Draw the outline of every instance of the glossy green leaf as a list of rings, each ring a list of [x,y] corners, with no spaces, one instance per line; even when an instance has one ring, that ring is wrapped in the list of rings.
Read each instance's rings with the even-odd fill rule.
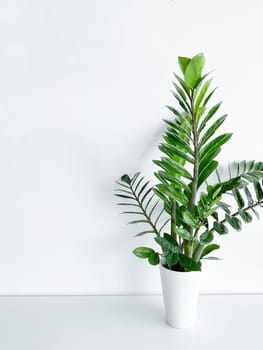
[[[150,248],[146,247],[138,247],[133,250],[133,255],[134,253],[137,257],[142,258],[149,258],[149,257],[153,252],[154,254],[154,250]]]
[[[158,172],[154,174],[159,176],[156,177],[159,178],[164,179],[171,182],[176,188],[181,189],[183,188],[186,192],[190,193],[191,190],[190,190],[188,186],[184,181],[179,178],[172,175],[167,172],[163,171],[158,171]]]
[[[172,252],[168,253],[165,257],[165,260],[168,266],[171,267],[176,264],[177,264],[179,260],[179,256],[178,253],[173,253]]]
[[[193,259],[185,255],[181,254],[179,254],[179,261],[180,265],[186,269],[186,270],[191,271],[201,271],[201,267],[200,263],[195,262]]]
[[[242,218],[245,223],[250,223],[253,219],[251,215],[246,211],[243,210],[239,210],[239,214],[241,218]]]
[[[164,140],[168,143],[172,145],[181,149],[191,155],[194,156],[194,152],[193,151],[190,147],[188,143],[185,141],[178,135],[174,133],[166,132],[166,135],[164,136]]]
[[[217,202],[217,205],[228,214],[230,214],[230,212],[231,212],[229,208],[230,208],[230,205],[227,204],[221,201]]]
[[[182,238],[186,240],[190,240],[189,241],[193,239],[192,235],[185,229],[183,228],[176,228],[176,234]]]
[[[215,138],[204,146],[201,151],[200,158],[201,159],[209,152],[210,152],[213,150],[217,149],[217,150],[231,138],[233,134],[231,133],[228,133],[220,135],[219,136]]]
[[[220,248],[220,246],[216,244],[209,244],[211,245],[207,245],[204,249],[201,255],[201,259],[211,253],[211,252]]]
[[[172,174],[177,174],[186,178],[192,180],[192,176],[183,166],[172,159],[166,157],[162,157],[161,160],[153,161],[155,164],[170,172]]]
[[[148,258],[148,262],[152,265],[158,265],[160,261],[160,258],[158,253],[153,251]]]
[[[246,196],[248,205],[250,206],[253,205],[254,202],[251,194],[248,187],[246,185],[244,188],[244,192]]]
[[[228,233],[228,229],[223,223],[215,221],[213,224],[213,227],[215,231],[221,235],[227,234]]]
[[[188,104],[175,92],[171,90],[171,92],[175,98],[178,102],[180,106],[186,113],[190,113],[190,108]]]
[[[220,126],[222,125],[226,118],[226,116],[221,116],[223,117],[218,118],[208,129],[204,134],[201,139],[199,143],[199,148],[203,146],[215,133]]]
[[[261,201],[263,198],[263,192],[261,186],[259,182],[254,182],[253,184],[256,195],[258,201]]]
[[[260,218],[259,214],[256,209],[252,207],[251,209],[256,217],[258,218],[256,219],[260,219]]]
[[[238,208],[242,208],[246,205],[245,204],[244,200],[239,190],[237,189],[233,189],[233,191],[232,192],[235,199],[238,205]]]
[[[207,114],[202,121],[200,125],[198,130],[199,134],[200,134],[202,130],[206,127],[206,125],[212,117],[213,117],[220,107],[222,103],[222,102],[215,104],[210,110],[209,110]]]
[[[149,233],[156,233],[152,230],[145,230],[147,231],[143,231],[136,234],[135,237],[139,237]]]
[[[203,106],[206,106],[209,101],[213,95],[214,93],[217,89],[218,88],[216,88],[212,90],[205,99],[203,103]]]
[[[177,83],[173,82],[173,84],[177,92],[187,106],[188,108],[189,109],[190,109],[190,105],[188,104],[187,97],[184,91],[183,90]]]
[[[199,94],[198,95],[196,99],[195,106],[195,110],[196,112],[199,108],[201,104],[201,102],[202,102],[209,87],[211,85],[212,79],[211,79],[207,81],[206,81],[202,87]]]
[[[185,70],[184,75],[186,85],[190,88],[195,88],[197,84],[201,77],[203,68],[205,63],[205,58],[203,54],[202,53],[193,57],[188,64]]]
[[[200,242],[203,244],[208,244],[212,241],[214,237],[213,238],[213,233],[209,231],[206,231],[200,235]]]
[[[165,144],[160,144],[159,147],[160,151],[166,154],[171,158],[178,157],[183,160],[186,161],[187,161],[193,164],[194,163],[194,159],[186,154],[186,153],[173,146]]]
[[[191,58],[185,57],[180,57],[182,56],[178,57],[178,62],[180,67],[183,74],[185,74],[186,69],[191,60]]]
[[[131,181],[130,177],[126,174],[125,174],[121,177],[121,181],[122,181],[130,185]]]
[[[226,221],[237,231],[240,231],[242,227],[242,224],[240,220],[234,216],[228,215],[230,214],[225,214]]]
[[[185,223],[186,224],[191,227],[193,228],[197,228],[199,226],[198,221],[192,213],[186,210],[185,209],[182,213],[182,218]]]
[[[189,128],[182,127],[182,125],[177,121],[178,122],[173,122],[168,120],[164,120],[165,123],[169,126],[168,130],[171,132],[178,133],[180,135],[181,133],[181,137],[185,137],[183,138],[187,140],[187,142],[192,139],[191,134],[189,130]]]
[[[170,236],[165,234],[164,237],[158,236],[154,238],[156,242],[160,245],[163,250],[169,252],[178,253],[179,249],[178,243]]]
[[[198,177],[198,179],[197,188],[198,188],[207,180],[210,175],[214,172],[218,165],[218,162],[214,160],[207,164],[207,165],[200,173]]]
[[[176,79],[182,87],[185,92],[188,95],[186,96],[190,96],[190,90],[188,86],[187,86],[182,78],[175,73],[174,74],[174,75]]]
[[[209,150],[200,157],[199,170],[199,174],[201,174],[209,165],[212,161],[214,161],[218,154],[220,153],[221,149],[222,148],[216,149],[217,148],[213,148]]]
[[[178,110],[171,106],[166,105],[166,106],[175,116],[179,117],[181,114]]]

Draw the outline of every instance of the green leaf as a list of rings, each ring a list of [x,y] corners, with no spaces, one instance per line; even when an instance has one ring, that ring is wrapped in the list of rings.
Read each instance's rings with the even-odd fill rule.
[[[201,90],[196,100],[195,105],[195,111],[197,111],[198,110],[201,103],[202,102],[205,95],[212,81],[212,79],[211,79],[207,81],[206,81],[201,89]]]
[[[164,237],[158,236],[154,238],[155,240],[161,247],[164,251],[169,252],[178,253],[179,249],[179,247],[177,241],[172,238],[173,237],[167,234],[164,234]]]
[[[261,186],[259,182],[254,182],[253,185],[254,185],[254,189],[256,194],[257,200],[260,201],[263,199],[263,192]]]
[[[209,101],[213,95],[214,93],[217,89],[218,88],[216,88],[212,90],[206,98],[203,104],[203,106],[206,106]]]
[[[217,205],[228,214],[230,214],[230,212],[231,212],[229,208],[230,208],[230,205],[227,204],[221,201],[216,203],[218,204]]]
[[[193,271],[201,271],[201,267],[200,263],[195,262],[193,259],[185,255],[181,254],[179,254],[179,261],[180,265],[186,269],[186,270]]]
[[[187,98],[184,91],[183,90],[177,83],[173,82],[173,84],[180,97],[181,97],[186,105],[187,105],[188,109],[190,109],[190,106],[187,100]]]
[[[258,218],[256,219],[260,219],[260,217],[258,213],[255,208],[252,207],[251,209],[256,217]]]
[[[168,253],[165,257],[166,262],[169,267],[171,267],[176,264],[177,264],[179,260],[179,256],[178,253],[174,253],[170,252],[171,253]]]
[[[135,200],[136,199],[130,196],[119,194],[115,194],[115,196],[123,198]]]
[[[125,174],[121,177],[121,181],[122,181],[130,185],[131,181],[130,177],[126,174]]]
[[[187,143],[179,136],[178,135],[178,134],[167,132],[165,136],[163,137],[166,142],[176,147],[180,147],[179,148],[193,156],[194,156],[194,152],[193,151]]]
[[[187,67],[191,60],[190,58],[186,57],[178,57],[178,62],[180,67],[183,74],[185,74],[185,71]]]
[[[202,157],[200,160],[199,167],[199,174],[201,174],[217,156],[220,153],[221,149],[222,148],[217,149],[213,148],[215,149],[207,150],[207,151]]]
[[[154,173],[157,178],[161,180],[159,181],[165,182],[162,180],[169,181],[174,185],[177,189],[181,189],[183,188],[186,192],[190,193],[190,190],[187,184],[182,181],[182,180],[175,176],[173,176],[167,172],[163,171],[159,171],[156,173]]]
[[[158,265],[160,261],[160,258],[158,253],[153,251],[148,258],[148,262],[152,265]]]
[[[166,157],[162,157],[161,160],[154,160],[153,162],[157,165],[168,171],[172,174],[177,174],[186,178],[192,180],[192,176],[183,166],[172,159]]]
[[[144,223],[149,223],[149,221],[147,220],[136,220],[129,222],[129,224],[133,224]]]
[[[170,90],[173,95],[176,99],[181,107],[186,113],[190,113],[190,108],[188,104],[186,103],[185,102],[178,94],[171,90]]]
[[[245,223],[250,223],[253,219],[251,215],[247,212],[243,210],[240,209],[239,212],[240,217],[242,218]]]
[[[207,114],[202,121],[198,130],[199,135],[200,134],[202,130],[206,127],[206,125],[212,117],[213,117],[220,107],[222,103],[222,102],[215,104],[210,110],[209,110]]]
[[[245,186],[244,189],[245,194],[247,198],[247,202],[249,206],[253,205],[254,202],[251,194],[247,186]]]
[[[151,181],[148,181],[145,183],[144,184],[141,188],[138,194],[137,193],[138,199],[143,193],[143,192],[146,188],[150,182]]]
[[[178,110],[171,106],[166,105],[166,106],[175,116],[180,117],[181,115],[181,114]]]
[[[181,134],[181,138],[182,137],[188,141],[192,139],[191,134],[189,131],[189,128],[185,128],[184,129],[177,119],[175,122],[168,120],[164,119],[163,121],[169,126],[168,130],[174,133],[176,133]]]
[[[143,236],[144,235],[150,233],[156,233],[152,230],[145,230],[147,231],[143,231],[136,234],[135,237]]]
[[[197,220],[192,213],[186,210],[185,209],[182,213],[182,218],[185,223],[189,226],[193,228],[195,228],[199,227],[199,224]]]
[[[213,239],[214,238],[212,232],[208,231],[206,231],[200,235],[200,240],[201,244],[206,244],[210,243]]]
[[[198,181],[197,188],[199,188],[207,179],[210,175],[214,172],[218,165],[218,162],[214,160],[213,160],[208,163],[206,167],[204,167],[202,171],[200,173],[198,177]]]
[[[228,229],[223,223],[215,221],[213,224],[213,227],[215,231],[221,235],[227,234],[228,233]]]
[[[134,185],[135,182],[140,175],[140,172],[136,172],[138,173],[135,173],[131,180],[131,185]]]
[[[201,77],[203,68],[205,63],[205,58],[203,54],[202,53],[193,57],[190,61],[186,67],[184,75],[185,77],[185,81],[186,85],[190,88],[195,88],[197,84]]]
[[[182,238],[186,240],[190,240],[189,241],[193,239],[192,235],[185,229],[183,228],[176,228],[176,234]]]
[[[203,147],[202,148],[200,156],[200,163],[202,159],[202,158],[206,156],[207,153],[212,151],[213,150],[217,150],[231,138],[233,134],[231,133],[228,133],[220,135],[211,141]]]
[[[147,197],[152,191],[153,190],[151,186],[144,194],[142,198],[141,199],[141,200],[142,205],[144,201]]]
[[[226,118],[226,116],[221,116],[223,117],[218,118],[210,127],[205,133],[201,139],[199,143],[199,147],[202,147],[215,133],[218,128],[222,125]]]
[[[142,258],[149,258],[152,253],[154,253],[154,250],[150,248],[146,247],[138,247],[133,250],[133,255],[134,253],[137,257]]]
[[[211,244],[207,246],[206,246],[203,251],[200,258],[201,259],[205,256],[206,256],[211,253],[211,252],[220,248],[220,246],[216,244]]]
[[[242,227],[242,225],[241,221],[237,218],[228,214],[225,214],[225,217],[227,221],[235,230],[240,231]]]
[[[245,203],[243,199],[239,190],[237,189],[233,189],[233,191],[232,192],[235,199],[238,205],[238,208],[243,208],[245,205]]]
[[[189,98],[190,96],[190,91],[188,87],[185,83],[183,79],[175,73],[174,74],[174,75],[176,79],[180,84],[184,90],[185,92],[188,96]]]
[[[194,160],[193,158],[189,156],[185,153],[177,148],[171,145],[164,144],[160,144],[159,147],[160,151],[166,154],[171,158],[178,157],[183,160],[186,161],[190,162],[190,163],[194,164]]]

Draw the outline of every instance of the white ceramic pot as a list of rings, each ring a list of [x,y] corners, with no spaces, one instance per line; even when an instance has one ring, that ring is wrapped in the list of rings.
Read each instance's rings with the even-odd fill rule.
[[[196,321],[197,310],[199,297],[200,286],[201,272],[197,271],[185,272],[172,271],[160,264],[160,271],[163,294],[164,304],[167,323],[171,326],[177,328],[187,328],[193,326]]]

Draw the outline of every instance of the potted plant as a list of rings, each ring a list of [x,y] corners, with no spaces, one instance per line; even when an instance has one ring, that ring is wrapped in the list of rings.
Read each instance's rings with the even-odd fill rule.
[[[152,265],[160,265],[161,278],[167,322],[173,327],[182,328],[189,327],[195,323],[200,281],[201,262],[214,250],[219,249],[219,245],[212,242],[217,234],[224,235],[228,233],[228,227],[238,231],[242,229],[242,221],[249,224],[254,216],[259,217],[256,208],[263,205],[263,192],[262,188],[263,162],[250,161],[232,162],[225,174],[218,171],[219,164],[216,159],[222,147],[231,137],[233,133],[226,133],[215,135],[225,120],[227,115],[216,117],[221,103],[216,104],[209,108],[209,102],[216,89],[210,90],[211,80],[208,74],[203,74],[205,58],[202,53],[191,58],[185,57],[178,58],[182,76],[174,74],[175,80],[173,94],[179,107],[168,107],[173,115],[173,119],[164,121],[167,125],[162,144],[158,145],[163,157],[154,161],[158,168],[154,174],[159,182],[152,187],[139,172],[132,176],[124,174],[118,182],[117,195],[121,200],[119,205],[130,208],[123,213],[139,217],[129,223],[148,226],[138,232],[136,236],[153,234],[155,242],[160,246],[159,251],[149,247],[137,247],[133,252],[137,257],[145,259]]]

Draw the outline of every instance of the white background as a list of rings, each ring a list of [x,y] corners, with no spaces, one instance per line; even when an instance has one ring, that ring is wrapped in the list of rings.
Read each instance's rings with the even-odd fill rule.
[[[150,160],[160,157],[157,148],[164,127],[162,119],[170,116],[164,105],[173,103],[170,92],[173,71],[177,70],[177,55],[191,56],[204,51],[207,58],[207,70],[213,69],[214,84],[219,87],[216,101],[225,100],[221,112],[230,114],[225,126],[228,131],[234,131],[234,137],[223,149],[220,159],[225,162],[240,159],[262,159],[262,110],[263,54],[262,46],[263,16],[262,1],[160,0],[59,0],[53,1],[1,0],[0,7],[0,218],[0,294],[123,294],[160,293],[159,270],[134,257],[131,252],[134,247],[145,244],[156,247],[150,237],[134,238],[135,228],[126,225],[128,217],[120,216],[113,197],[114,181],[125,172],[132,173],[140,169],[149,176],[154,169]],[[233,232],[217,240],[222,246],[217,255],[225,260],[205,263],[202,292],[263,292],[262,263],[263,232],[261,221],[255,221],[240,232]]]

